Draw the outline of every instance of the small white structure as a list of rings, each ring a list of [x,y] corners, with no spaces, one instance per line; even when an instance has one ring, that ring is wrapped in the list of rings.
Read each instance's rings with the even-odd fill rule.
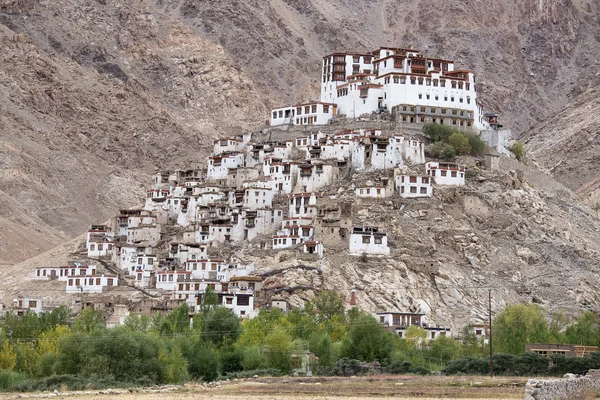
[[[272,110],[271,113],[270,126],[288,125],[290,124],[297,125],[323,125],[329,122],[337,112],[337,105],[335,104],[322,102],[311,102],[309,103],[299,104],[295,106],[278,108]]]
[[[438,327],[440,325],[428,325],[424,323],[423,318],[425,314],[408,312],[381,312],[376,314],[376,316],[380,323],[385,326],[394,331],[402,338],[406,338],[406,330],[411,326],[416,326],[426,331],[425,341],[434,340],[441,336],[452,336],[449,328]]]
[[[370,254],[375,255],[390,255],[390,250],[387,244],[387,234],[380,231],[378,227],[360,226],[354,226],[352,232],[350,233],[349,248],[349,253],[352,255]]]
[[[359,187],[355,189],[355,196],[363,198],[386,198],[386,187],[380,186],[366,186],[364,187]]]
[[[426,173],[433,178],[435,184],[444,185],[450,185],[461,186],[465,184],[465,168],[453,163],[443,163],[431,161],[431,162],[426,163]]]
[[[36,313],[38,315],[44,311],[42,298],[36,297],[23,296],[13,300],[13,304],[12,308],[15,310],[16,314],[20,316],[27,311]]]
[[[395,176],[396,189],[401,197],[406,198],[431,197],[433,192],[432,185],[432,179],[430,176],[416,175],[405,175],[403,174]]]

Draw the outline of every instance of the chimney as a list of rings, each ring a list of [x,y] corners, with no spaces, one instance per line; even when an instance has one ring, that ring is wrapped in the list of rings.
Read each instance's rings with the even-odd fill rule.
[[[350,302],[349,301],[350,306],[354,306],[353,307],[357,305],[356,294],[356,289],[353,287],[351,291],[351,295]]]

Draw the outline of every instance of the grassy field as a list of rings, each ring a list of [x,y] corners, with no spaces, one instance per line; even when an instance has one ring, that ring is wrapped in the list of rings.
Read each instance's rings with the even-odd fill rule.
[[[139,399],[144,400],[157,400],[206,399],[221,400],[248,399],[252,400],[295,399],[331,400],[336,399],[356,400],[361,399],[417,399],[421,400],[447,398],[452,399],[522,399],[524,395],[524,388],[527,378],[515,377],[500,377],[491,379],[487,377],[425,377],[424,376],[385,376],[350,378],[264,378],[224,382],[207,386],[190,384],[177,388],[166,388],[141,392],[123,393],[116,391],[109,391],[102,393],[58,393],[57,398],[79,398],[89,400],[98,400],[114,398],[125,400]],[[10,399],[19,398],[18,394],[4,394],[0,399]]]

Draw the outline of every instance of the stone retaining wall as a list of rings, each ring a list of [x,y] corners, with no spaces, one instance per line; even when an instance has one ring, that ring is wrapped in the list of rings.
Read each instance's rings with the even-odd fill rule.
[[[547,380],[529,379],[526,385],[525,396],[525,400],[565,400],[580,399],[584,394],[596,392],[600,390],[600,370],[589,370],[586,376],[578,376],[570,374],[563,379],[551,380]]]

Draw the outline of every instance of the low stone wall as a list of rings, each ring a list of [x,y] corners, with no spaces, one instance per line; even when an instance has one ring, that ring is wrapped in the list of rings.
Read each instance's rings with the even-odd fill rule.
[[[551,380],[545,380],[529,379],[526,385],[525,396],[525,400],[565,400],[580,399],[585,394],[590,392],[593,393],[600,390],[600,370],[589,370],[586,376],[578,376],[570,374],[563,379]]]

